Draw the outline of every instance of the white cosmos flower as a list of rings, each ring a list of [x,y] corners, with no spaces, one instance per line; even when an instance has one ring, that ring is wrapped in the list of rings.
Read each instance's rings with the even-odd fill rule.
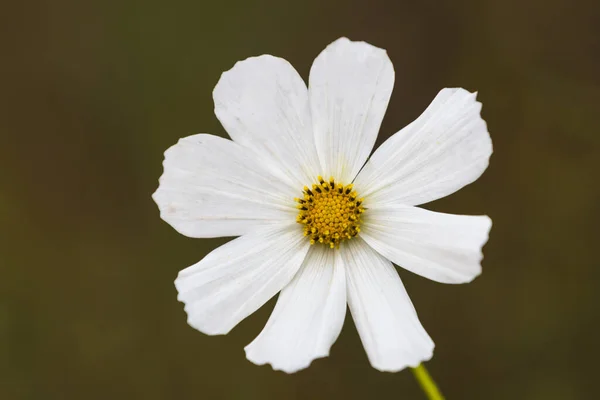
[[[225,334],[280,291],[278,301],[263,331],[245,349],[247,358],[255,364],[271,364],[273,368],[290,373],[307,367],[316,358],[325,357],[341,331],[348,304],[371,365],[381,371],[397,371],[432,358],[434,344],[422,326],[393,263],[434,281],[453,284],[469,282],[481,273],[482,250],[492,224],[489,217],[442,214],[414,207],[451,194],[477,179],[487,167],[493,146],[474,94],[460,88],[442,89],[420,117],[390,138],[370,156],[394,85],[394,68],[385,51],[364,42],[354,42],[342,37],[326,47],[312,64],[308,88],[293,67],[283,59],[265,55],[238,62],[221,77],[213,92],[216,114],[232,140],[202,133],[184,138],[165,152],[164,173],[153,197],[161,212],[161,217],[183,235],[198,238],[240,236],[208,254],[203,260],[181,271],[175,282],[191,326],[208,335]]]

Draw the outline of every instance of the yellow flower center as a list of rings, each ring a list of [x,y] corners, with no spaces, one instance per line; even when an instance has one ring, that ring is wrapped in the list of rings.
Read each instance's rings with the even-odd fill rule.
[[[311,188],[304,186],[303,197],[294,199],[298,204],[299,213],[297,217],[297,222],[305,225],[304,230],[304,235],[310,238],[310,244],[321,243],[327,245],[331,248],[338,247],[343,240],[350,239],[360,233],[361,214],[366,210],[362,206],[364,198],[357,199],[357,193],[353,190],[353,184],[345,185],[335,182],[332,176],[327,183],[321,176],[318,176],[319,184],[313,184]]]

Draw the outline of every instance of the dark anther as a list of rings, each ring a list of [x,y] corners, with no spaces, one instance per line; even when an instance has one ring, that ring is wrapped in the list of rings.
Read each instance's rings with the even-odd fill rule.
[[[322,193],[322,189],[321,191],[320,187],[317,186],[315,189],[318,193]]]

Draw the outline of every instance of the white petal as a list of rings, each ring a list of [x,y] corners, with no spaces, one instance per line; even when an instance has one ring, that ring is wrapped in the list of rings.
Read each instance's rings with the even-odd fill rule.
[[[310,250],[300,270],[291,283],[282,290],[274,310],[266,326],[257,338],[245,348],[247,358],[254,363],[260,365],[270,363],[274,369],[292,373],[309,366],[314,359],[328,356],[330,348],[337,338],[342,328],[346,310],[346,280],[340,252],[321,245],[313,245]]]
[[[371,208],[365,213],[361,236],[371,247],[396,264],[410,271],[435,281],[445,283],[464,283],[472,280],[481,273],[482,246],[487,242],[492,220],[486,216],[469,216],[438,213],[411,206],[390,205],[380,208]]]
[[[299,227],[295,225],[265,227],[233,240],[214,250],[198,263],[181,271],[174,283],[179,293],[178,300],[185,303],[185,310],[188,315],[188,323],[193,327],[208,335],[226,334],[238,323],[256,310],[288,284],[300,267],[310,246]]]
[[[206,134],[200,134],[180,139],[178,143],[165,151],[164,172],[160,179],[159,189],[152,195],[161,212],[161,217],[181,233],[188,236],[202,238],[241,235],[260,226],[277,221],[294,221],[295,215],[293,197],[295,192],[272,176],[241,146],[229,140]]]
[[[392,92],[394,83],[394,73],[393,66],[385,51],[364,42],[352,42],[345,38],[341,38],[327,46],[315,60],[310,71],[309,86],[310,103],[316,144],[324,175],[331,175],[344,183],[350,183],[363,165],[372,150]]]
[[[369,204],[382,203],[391,203],[413,205],[422,204],[449,195],[477,179],[487,167],[492,150],[492,145],[485,121],[480,117],[481,103],[476,101],[476,93],[470,93],[463,89],[443,89],[420,117],[390,138],[377,149],[356,179],[355,186],[361,195],[368,199]]]
[[[417,314],[396,270],[390,262],[378,254],[358,237],[348,242],[342,253],[347,277],[348,302],[352,316],[371,364],[375,368],[382,371],[399,371],[409,366],[414,367],[432,357],[434,344],[420,323]]]
[[[216,115],[233,140],[256,152],[264,163],[270,166],[272,171],[300,191],[303,186],[314,182],[319,172],[319,164],[313,139],[307,89],[305,83],[296,71],[286,60],[268,55],[263,55],[238,62],[231,70],[223,73],[213,92]]]

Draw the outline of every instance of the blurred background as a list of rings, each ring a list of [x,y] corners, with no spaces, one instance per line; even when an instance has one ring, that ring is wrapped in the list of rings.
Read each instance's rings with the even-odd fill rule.
[[[312,61],[326,45],[342,35],[387,49],[396,71],[396,84],[377,145],[418,116],[442,87],[460,86],[478,92],[495,148],[488,171],[474,184],[426,207],[437,211],[490,215],[495,223],[484,251],[483,274],[470,285],[442,285],[399,270],[423,324],[436,343],[435,357],[427,364],[448,399],[593,399],[597,394],[600,265],[597,256],[600,215],[600,2],[567,0],[505,1],[311,1],[293,2],[235,1],[42,1],[4,3],[1,18],[0,113],[0,399],[366,399],[424,399],[410,372],[382,373],[370,367],[350,315],[329,358],[315,361],[309,369],[290,376],[246,361],[243,348],[260,332],[274,304],[274,299],[226,336],[208,337],[190,328],[172,282],[180,269],[195,263],[224,240],[193,240],[180,235],[162,221],[150,196],[162,171],[163,151],[183,136],[203,132],[226,135],[213,113],[212,90],[220,75],[238,60],[265,53],[286,58],[306,80]]]

